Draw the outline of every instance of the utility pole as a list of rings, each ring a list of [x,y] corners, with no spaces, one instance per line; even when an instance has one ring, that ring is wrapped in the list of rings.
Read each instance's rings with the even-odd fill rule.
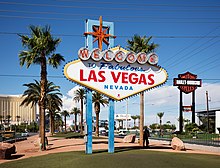
[[[126,101],[126,132],[128,129],[128,98]]]
[[[209,103],[208,100],[209,102],[208,97],[208,91],[206,91],[206,98],[207,112],[207,131],[209,134]]]

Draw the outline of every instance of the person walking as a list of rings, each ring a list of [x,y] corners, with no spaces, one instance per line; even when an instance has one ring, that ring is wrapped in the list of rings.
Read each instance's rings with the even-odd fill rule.
[[[150,134],[148,128],[146,127],[144,131],[143,142],[143,147],[145,147],[145,141],[146,143],[146,147],[149,147],[149,142],[148,137],[150,137]]]

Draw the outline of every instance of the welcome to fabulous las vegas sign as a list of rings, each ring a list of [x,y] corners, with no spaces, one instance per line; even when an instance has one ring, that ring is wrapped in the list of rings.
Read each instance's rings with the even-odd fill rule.
[[[78,55],[79,59],[71,62],[65,65],[64,70],[64,75],[70,80],[78,84],[88,88],[99,92],[115,100],[121,100],[161,85],[165,83],[168,76],[166,70],[157,65],[158,61],[158,56],[154,53],[135,53],[131,51],[128,51],[119,46],[106,50],[102,51],[98,48],[96,48],[91,51],[84,47],[78,50]]]

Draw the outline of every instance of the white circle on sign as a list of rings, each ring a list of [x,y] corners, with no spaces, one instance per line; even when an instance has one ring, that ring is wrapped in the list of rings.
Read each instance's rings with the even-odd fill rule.
[[[159,59],[157,55],[158,54],[153,53],[149,53],[151,54],[148,54],[149,60],[148,58],[148,62],[152,65],[156,65],[157,64]]]
[[[82,60],[88,60],[90,57],[90,53],[88,49],[84,47],[83,47],[79,49],[78,52],[78,57]]]
[[[102,58],[101,52],[99,48],[96,48],[92,50],[91,54],[91,58],[95,61],[100,61]]]
[[[142,52],[141,52],[137,54],[137,61],[138,63],[143,65],[144,64],[148,61],[148,57],[146,53]]]
[[[134,52],[130,52],[126,54],[126,59],[128,63],[135,63],[137,59],[136,54]]]
[[[122,51],[117,51],[115,54],[115,61],[120,62],[118,63],[124,62],[124,61],[126,58],[126,56],[124,52]]]
[[[104,60],[108,62],[113,60],[115,56],[113,51],[109,50],[106,50],[104,51],[102,56]]]

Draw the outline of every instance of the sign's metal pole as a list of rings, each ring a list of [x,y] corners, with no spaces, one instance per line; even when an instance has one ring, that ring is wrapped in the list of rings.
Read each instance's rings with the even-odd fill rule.
[[[192,93],[192,123],[195,123],[195,89]]]
[[[180,105],[179,109],[180,107],[179,112],[179,130],[182,134],[183,130],[183,108],[182,110],[183,106],[182,108],[183,104],[183,100],[182,96],[183,96],[181,89],[180,91],[180,103],[179,101]]]
[[[86,126],[87,131],[86,134],[87,132],[86,139],[86,154],[92,154],[92,91],[89,89],[87,89],[86,96],[86,124],[87,128]],[[85,44],[87,48],[91,50],[93,47],[93,43],[92,38],[91,36],[87,36],[86,38],[86,42],[85,43],[87,44]],[[91,23],[87,20],[86,21],[86,25],[85,23],[86,29],[86,31],[92,31],[92,27]]]
[[[92,91],[89,89],[87,89],[86,100],[86,129],[88,129],[84,132],[86,132],[86,154],[92,154]]]
[[[114,100],[110,98],[109,99],[109,126],[108,141],[108,152],[110,153],[114,153]]]

